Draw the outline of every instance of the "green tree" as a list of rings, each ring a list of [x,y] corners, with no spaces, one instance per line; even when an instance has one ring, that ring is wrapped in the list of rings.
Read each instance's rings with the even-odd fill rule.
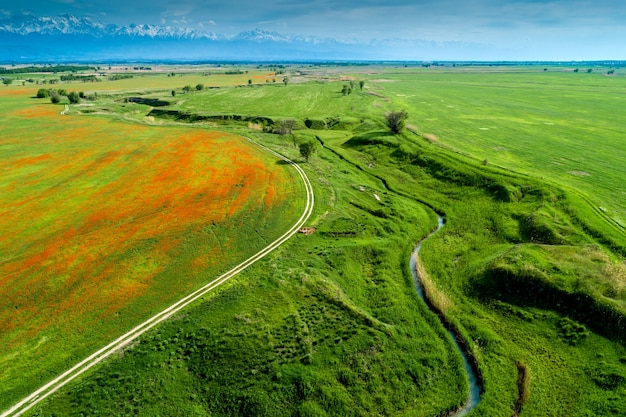
[[[299,150],[302,157],[304,157],[307,162],[312,155],[316,150],[317,149],[316,142],[309,140],[310,141],[306,141],[299,144]]]
[[[289,81],[289,77],[284,77],[282,80],[283,84],[286,86],[287,86],[290,80]]]
[[[80,103],[80,97],[78,93],[76,92],[70,92],[67,97],[68,97],[69,101],[71,104],[75,104]]]
[[[248,79],[248,85],[252,85],[252,79]]]
[[[50,90],[49,96],[50,94],[50,100],[52,104],[56,104],[60,103],[61,99],[61,95],[56,91],[54,90]]]
[[[195,85],[195,89],[198,91],[200,91],[204,90],[205,87],[204,84],[200,84],[202,83]]]
[[[39,89],[36,95],[37,98],[45,98],[49,97],[49,90],[47,89]]]
[[[404,110],[399,111],[392,111],[386,114],[386,123],[392,133],[397,134],[401,132],[404,129],[406,120],[408,117],[408,113]]]
[[[362,80],[358,82],[360,83],[359,84],[360,90],[363,90],[365,83],[366,82]]]
[[[176,96],[176,91],[175,90],[171,90],[171,96],[174,97]]]
[[[278,120],[276,123],[273,131],[278,134],[281,135],[291,135],[293,130],[293,128],[295,125],[295,120],[293,119],[284,119],[282,120]]]
[[[3,80],[2,80],[4,85],[7,86],[13,83],[13,80],[10,78],[3,78]]]
[[[191,91],[192,89],[193,88],[189,85],[185,85],[182,89],[185,93],[187,93]]]

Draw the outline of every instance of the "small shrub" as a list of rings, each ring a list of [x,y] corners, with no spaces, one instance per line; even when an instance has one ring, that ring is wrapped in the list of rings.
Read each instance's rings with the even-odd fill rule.
[[[578,323],[566,317],[559,320],[557,325],[559,336],[561,339],[572,346],[578,344],[582,339],[586,338],[590,334],[584,325]]]
[[[615,390],[625,385],[626,383],[626,377],[619,372],[615,369],[603,369],[599,370],[592,371],[592,379],[595,384],[600,388],[604,390]]]

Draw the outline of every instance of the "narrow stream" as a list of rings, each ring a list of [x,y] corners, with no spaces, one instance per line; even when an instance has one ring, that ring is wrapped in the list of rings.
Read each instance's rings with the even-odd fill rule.
[[[461,347],[457,340],[457,335],[451,330],[444,324],[457,350],[461,355],[468,378],[470,391],[469,396],[465,404],[457,411],[448,415],[451,417],[458,417],[465,416],[477,406],[480,401],[480,388],[478,380],[465,351]],[[445,225],[442,217],[438,215],[438,228],[426,236],[416,247],[412,253],[410,260],[410,267],[413,275],[416,291],[421,299],[425,300],[424,292],[416,266],[418,257],[418,253],[424,241],[437,232]],[[438,313],[434,311],[436,315]]]

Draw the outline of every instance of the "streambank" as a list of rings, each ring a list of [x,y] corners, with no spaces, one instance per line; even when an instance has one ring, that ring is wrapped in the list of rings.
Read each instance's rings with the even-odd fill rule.
[[[458,417],[465,416],[479,404],[481,389],[480,380],[475,365],[470,361],[467,346],[462,347],[458,340],[464,340],[455,331],[455,330],[445,319],[441,313],[433,305],[425,295],[424,288],[421,282],[417,266],[419,252],[424,241],[439,231],[444,225],[443,217],[438,214],[438,224],[437,228],[420,241],[412,253],[410,260],[410,266],[414,281],[416,291],[421,299],[425,301],[428,307],[441,319],[444,326],[451,337],[453,343],[462,358],[466,372],[469,384],[469,395],[467,400],[463,406],[457,410],[449,414],[450,417]]]

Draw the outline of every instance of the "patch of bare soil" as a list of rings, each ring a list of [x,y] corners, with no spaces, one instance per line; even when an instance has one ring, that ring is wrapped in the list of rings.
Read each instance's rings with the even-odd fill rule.
[[[569,171],[568,174],[576,176],[584,177],[591,176],[591,174],[585,171]]]
[[[424,138],[429,141],[435,143],[439,141],[436,135],[428,133],[423,135]]]
[[[368,91],[367,94],[372,95],[376,97],[381,98],[383,101],[388,102],[391,100],[387,97],[383,95],[372,91]]]

